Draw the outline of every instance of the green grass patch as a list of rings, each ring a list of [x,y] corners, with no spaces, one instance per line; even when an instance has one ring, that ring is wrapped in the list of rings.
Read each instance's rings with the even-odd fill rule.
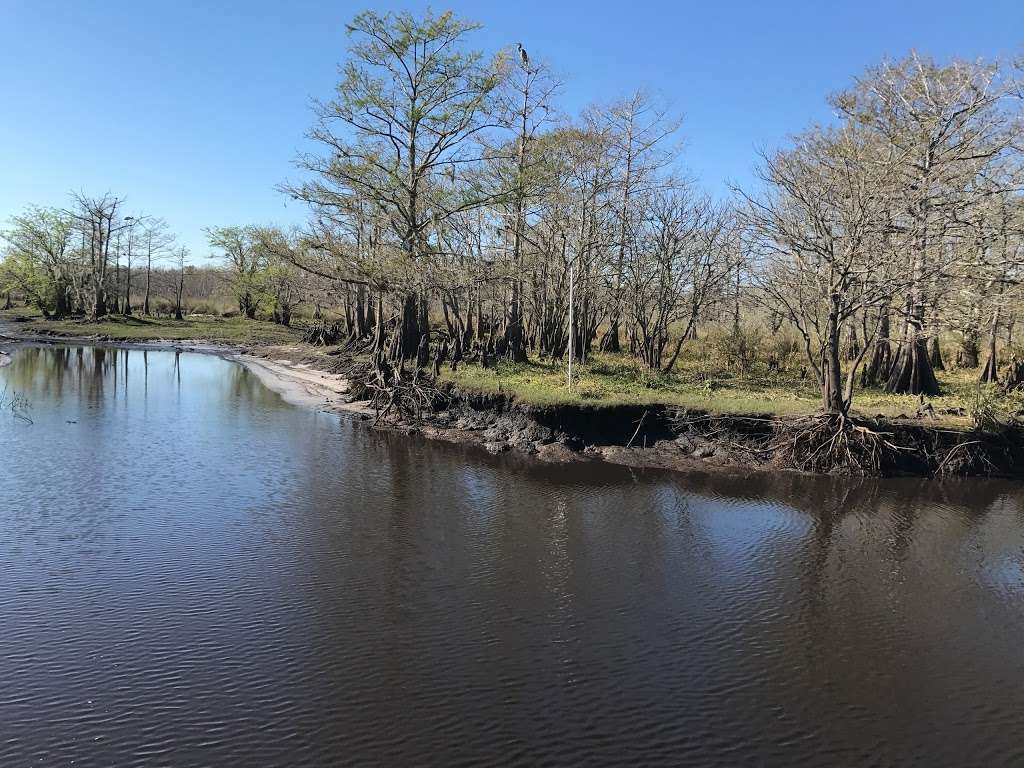
[[[96,322],[75,319],[59,320],[47,320],[36,310],[22,307],[10,310],[0,310],[0,321],[8,321],[13,327],[28,332],[37,332],[72,337],[103,336],[114,340],[133,341],[166,341],[199,340],[232,345],[255,346],[292,345],[300,342],[302,332],[266,321],[193,315],[179,321],[173,319],[113,316]]]
[[[624,354],[594,354],[587,364],[574,366],[574,384],[571,392],[568,387],[565,361],[538,361],[518,365],[503,362],[488,370],[473,364],[460,366],[456,372],[445,369],[441,377],[467,391],[508,394],[523,402],[538,405],[569,404],[603,406],[661,404],[726,414],[797,416],[815,413],[820,409],[820,395],[816,384],[809,376],[801,378],[798,372],[773,373],[757,368],[744,374],[717,369],[696,351],[692,351],[672,374],[649,371],[639,362]],[[942,413],[946,411],[969,411],[977,393],[977,371],[955,369],[937,373],[944,395],[930,400],[940,417],[931,424],[954,427],[969,427],[970,416]],[[862,416],[915,417],[919,398],[911,395],[886,395],[878,388],[864,390],[855,388],[853,410]]]

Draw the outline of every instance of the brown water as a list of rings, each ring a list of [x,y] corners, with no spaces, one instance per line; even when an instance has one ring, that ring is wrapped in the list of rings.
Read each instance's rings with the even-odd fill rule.
[[[763,476],[744,480],[638,471],[601,464],[548,466],[375,432],[335,416],[290,407],[234,363],[202,355],[65,348],[25,348],[0,373],[0,383],[29,396],[33,425],[0,415],[0,766],[290,766],[366,764],[675,765],[1021,765],[1024,761],[1024,492],[1003,482],[866,482]]]

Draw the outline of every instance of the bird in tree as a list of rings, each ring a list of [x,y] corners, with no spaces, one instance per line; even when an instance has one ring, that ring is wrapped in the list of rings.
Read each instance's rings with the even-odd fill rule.
[[[528,68],[529,64],[529,59],[526,51],[521,43],[517,43],[517,49],[521,59],[522,64],[524,68]]]

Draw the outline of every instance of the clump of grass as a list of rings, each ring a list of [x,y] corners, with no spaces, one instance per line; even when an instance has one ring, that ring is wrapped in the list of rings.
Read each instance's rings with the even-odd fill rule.
[[[32,425],[33,421],[28,414],[31,409],[31,404],[27,398],[15,391],[10,391],[6,384],[2,390],[0,390],[0,413],[4,412],[8,412],[16,419]]]

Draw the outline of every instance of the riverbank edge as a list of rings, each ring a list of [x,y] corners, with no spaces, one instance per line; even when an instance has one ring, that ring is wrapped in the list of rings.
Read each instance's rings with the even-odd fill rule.
[[[447,406],[417,419],[379,422],[371,404],[353,398],[351,381],[316,365],[329,359],[309,358],[298,361],[275,355],[276,347],[249,347],[198,340],[127,341],[108,338],[26,332],[0,325],[0,345],[84,345],[126,349],[173,350],[215,355],[242,365],[289,403],[354,418],[375,429],[421,435],[429,439],[477,446],[493,454],[513,452],[547,463],[599,460],[637,468],[655,468],[686,472],[711,470],[722,473],[781,472],[807,474],[938,477],[955,476],[1019,477],[1024,461],[1024,431],[1012,427],[999,432],[979,432],[935,427],[924,424],[875,421],[861,426],[885,454],[877,466],[855,465],[841,460],[818,462],[812,471],[795,461],[796,451],[780,451],[777,446],[783,442],[798,443],[807,433],[808,419],[686,411],[662,405],[587,406],[583,405],[533,406],[504,395],[463,392],[450,385],[444,389]]]

